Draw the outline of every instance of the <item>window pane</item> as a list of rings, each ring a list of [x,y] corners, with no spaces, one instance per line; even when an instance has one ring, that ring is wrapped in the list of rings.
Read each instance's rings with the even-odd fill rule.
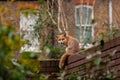
[[[92,38],[92,27],[87,27],[86,35],[86,39],[85,37],[87,43],[90,43]]]
[[[75,19],[76,19],[75,22],[76,20],[76,25],[79,25],[80,23],[80,9],[78,8],[76,8]]]
[[[82,25],[85,25],[86,24],[87,14],[87,7],[83,7],[82,10]]]
[[[76,20],[76,24],[79,18],[79,22],[78,23],[80,24],[80,21],[82,21],[81,27],[82,26],[80,30],[79,29],[76,29],[76,36],[77,36],[77,38],[80,40],[80,36],[82,36],[83,39],[83,42],[85,45],[86,43],[91,43],[91,40],[92,40],[92,24],[91,24],[91,20],[92,20],[92,11],[93,10],[91,6],[88,6],[87,5],[85,6],[84,4],[83,6],[80,6],[80,8],[82,8],[82,9],[78,9],[78,10],[76,9],[76,14],[77,16],[75,16],[77,20]],[[77,11],[79,11],[78,13]],[[80,18],[81,16],[82,18]],[[80,13],[80,12],[82,12]],[[80,11],[79,10],[80,10]],[[81,14],[82,13],[82,14]],[[78,17],[79,16],[79,17]]]
[[[84,44],[89,43],[90,43],[92,38],[92,27],[90,26],[84,27],[86,26],[82,26],[82,28],[81,35],[82,35],[84,39],[83,38],[83,43],[86,43]]]
[[[87,20],[87,24],[91,24],[92,16],[92,9],[90,8],[88,8],[88,15]]]
[[[80,30],[77,26],[76,31],[76,36],[79,41],[80,39]]]

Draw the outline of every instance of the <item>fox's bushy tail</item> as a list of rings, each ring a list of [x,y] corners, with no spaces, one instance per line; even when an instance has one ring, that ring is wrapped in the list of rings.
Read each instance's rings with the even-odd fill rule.
[[[64,53],[60,59],[59,66],[60,69],[63,69],[65,66],[65,64],[69,56],[73,54],[69,53]]]

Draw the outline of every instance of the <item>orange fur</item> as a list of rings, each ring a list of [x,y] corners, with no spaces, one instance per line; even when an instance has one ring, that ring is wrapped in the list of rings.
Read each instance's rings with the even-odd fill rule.
[[[67,58],[72,55],[78,52],[79,50],[79,41],[75,38],[69,35],[59,35],[57,38],[58,42],[62,44],[65,44],[66,46],[66,51],[62,56],[59,63],[59,66],[61,69],[65,67],[65,63]]]

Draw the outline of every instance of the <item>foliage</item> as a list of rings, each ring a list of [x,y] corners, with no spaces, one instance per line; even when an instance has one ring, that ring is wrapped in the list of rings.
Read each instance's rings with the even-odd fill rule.
[[[47,78],[44,78],[46,77],[40,74],[38,74],[39,68],[40,68],[39,61],[36,60],[37,55],[36,53],[28,52],[21,53],[22,57],[18,61],[15,57],[15,51],[19,51],[21,47],[24,43],[25,42],[21,41],[19,35],[18,36],[15,32],[15,29],[11,26],[6,26],[0,25],[0,38],[1,36],[0,41],[0,79],[3,80],[25,80],[30,77],[33,80],[47,80]],[[20,53],[16,53],[19,54],[20,54]]]
[[[5,25],[6,24],[7,24],[6,26],[2,25],[4,21],[3,22],[4,16],[7,17],[12,15],[10,14],[14,12],[11,10],[6,6],[0,6],[0,22],[2,22],[2,24],[0,24],[0,56],[0,80],[26,80],[26,78],[29,78],[33,80],[47,80],[48,77],[44,76],[46,75],[39,74],[39,67],[40,69],[39,61],[36,60],[36,57],[37,59],[39,55],[37,53],[29,52],[25,52],[20,54],[23,57],[17,60],[15,57],[14,53],[17,51],[19,52],[21,47],[25,42],[20,40],[20,36],[14,31],[18,31],[19,30],[15,30],[16,26],[10,26],[12,25],[10,20],[6,21]],[[38,29],[41,30],[37,32],[40,32],[41,36],[40,38],[43,38],[43,42],[46,38],[46,41],[42,43],[46,43],[43,45],[50,44],[51,44],[50,40],[53,33],[46,36],[44,29],[48,27],[54,28],[55,27],[52,23],[52,25],[49,24],[51,23],[49,17],[47,16],[47,12],[41,11],[40,14],[40,18],[38,22],[37,24],[36,22],[36,32]],[[33,5],[26,4],[25,6],[21,5],[18,8],[18,16],[20,12],[19,10],[21,10],[25,11],[26,18],[28,15],[28,13],[31,13],[36,15],[36,10],[31,6]],[[53,52],[58,53],[55,51],[59,50],[54,48],[52,51]],[[23,10],[27,8],[31,10]],[[39,0],[41,1],[43,0]],[[20,53],[16,53],[18,54]],[[44,37],[45,35],[45,38]]]
[[[67,80],[77,80],[77,75],[74,71],[68,78]]]
[[[65,48],[64,50],[64,47],[55,47],[51,45],[47,45],[45,46],[41,49],[42,51],[40,55],[39,56],[40,61],[42,59],[59,59],[64,52]]]
[[[33,72],[36,73],[38,72],[40,67],[39,63],[40,62],[35,59],[36,57],[36,55],[32,56],[33,54],[37,54],[36,53],[26,52],[27,53],[22,53],[22,57],[19,61],[18,59],[19,62],[24,68]]]
[[[38,59],[37,61],[37,59],[39,55],[38,53],[28,52],[23,52],[22,54],[22,58],[19,60],[17,61],[25,68],[23,69],[28,70],[28,76],[27,74],[28,79],[30,77],[31,80],[47,80],[48,77],[44,75],[39,73],[40,68],[39,61]]]
[[[19,67],[19,64],[16,65],[12,60],[13,56],[14,58],[14,53],[15,51],[20,49],[20,48],[24,42],[21,41],[19,36],[14,32],[15,29],[11,26],[3,26],[1,23],[0,26],[0,38],[1,36],[0,41],[0,78],[4,80],[8,79],[13,80],[22,80],[20,79],[24,80],[26,75],[26,72],[23,70],[25,72],[21,72],[23,71],[19,69],[23,69],[20,65]]]
[[[51,10],[50,6],[49,2],[48,2],[44,0],[38,0],[39,4],[40,4],[42,9],[39,13],[39,17],[34,27],[36,33],[39,33],[40,47],[42,48],[40,48],[42,51],[41,55],[39,55],[44,57],[42,58],[46,57],[44,58],[53,58],[57,59],[61,57],[60,56],[63,54],[63,50],[65,49],[57,47],[56,48],[55,34],[57,29],[57,25],[53,22],[53,19],[56,19],[57,15],[56,14],[54,15],[51,14],[51,11],[55,12],[54,11],[53,9],[52,11],[53,7]]]
[[[111,28],[109,28],[109,24],[107,23],[103,23],[101,27],[102,27],[102,30],[99,30],[99,32],[97,32],[97,37],[99,38],[94,41],[99,42],[100,42],[100,40],[104,41],[105,42],[120,36],[120,28],[118,26],[114,25],[113,24]]]
[[[60,48],[53,47],[52,49],[51,47],[51,51],[49,56],[51,57],[49,58],[55,58],[56,59],[60,58],[63,53],[62,50],[58,49]]]
[[[65,50],[64,47],[60,47],[60,48],[49,46],[50,50],[50,55],[49,53],[50,58],[59,59],[65,51],[63,50]]]

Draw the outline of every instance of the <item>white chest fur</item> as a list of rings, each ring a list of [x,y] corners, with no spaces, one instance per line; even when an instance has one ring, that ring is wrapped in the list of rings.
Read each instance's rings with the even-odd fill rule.
[[[66,47],[65,51],[66,49],[66,52],[68,52],[68,48]]]

